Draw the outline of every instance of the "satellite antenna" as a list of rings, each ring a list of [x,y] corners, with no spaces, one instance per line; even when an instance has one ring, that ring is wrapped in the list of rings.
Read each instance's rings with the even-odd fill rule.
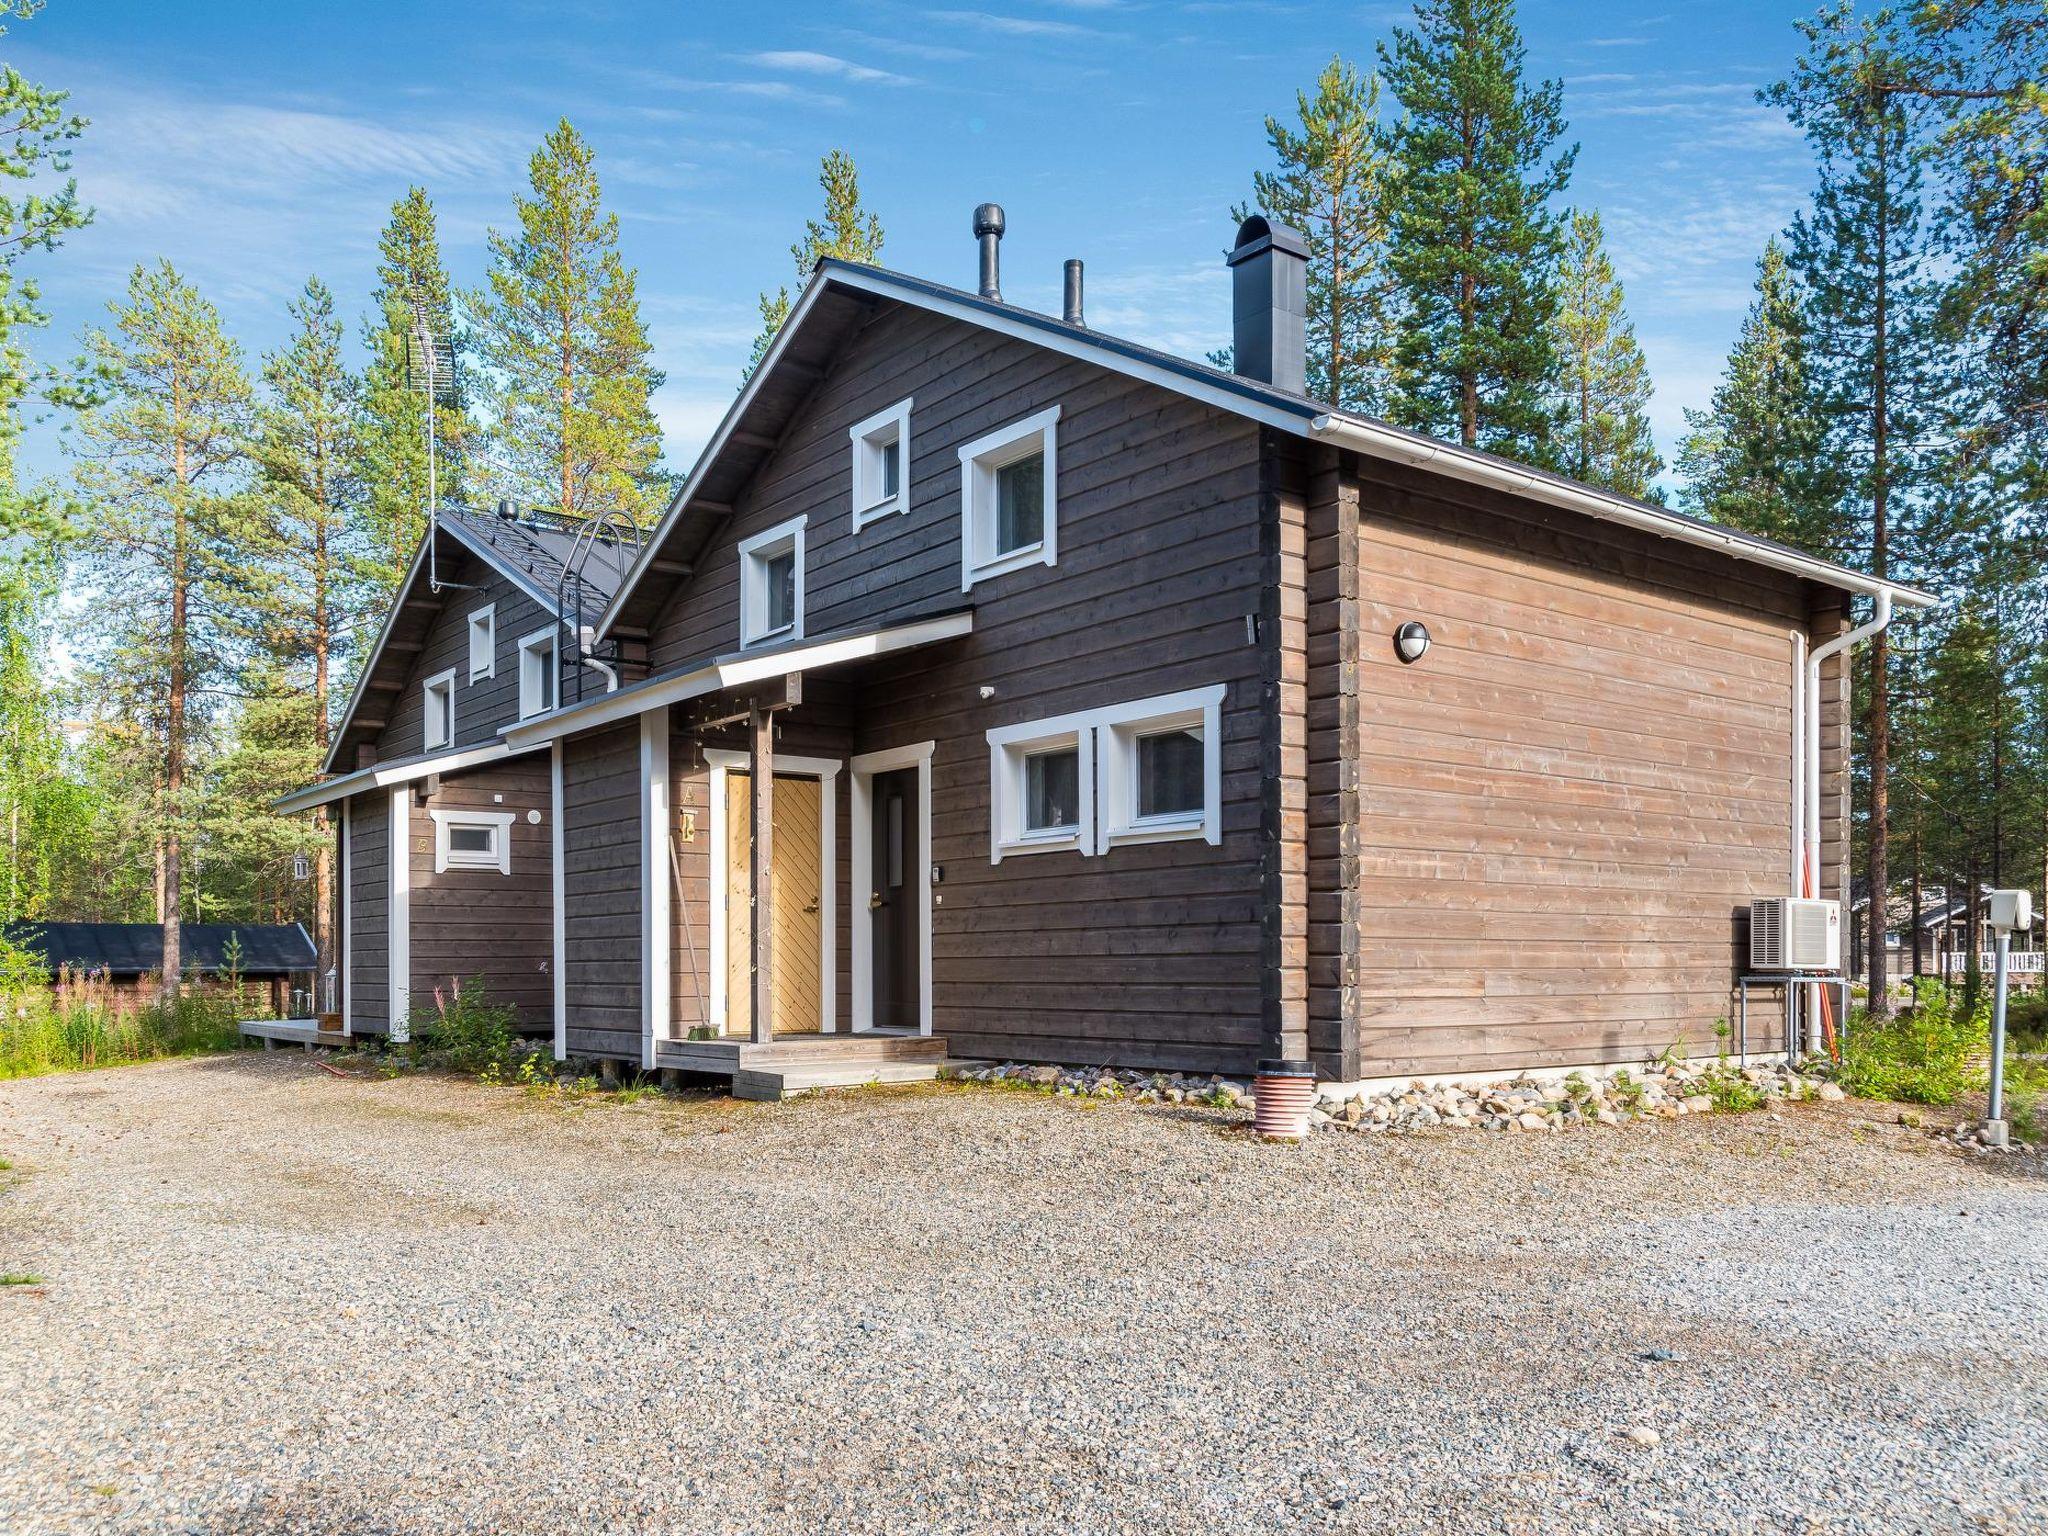
[[[437,408],[457,404],[453,338],[436,331],[432,309],[417,289],[408,289],[408,298],[413,320],[406,336],[406,371],[408,388],[418,389],[424,398],[428,457],[428,496],[429,526],[427,538],[430,590],[438,594],[443,585],[438,579],[436,550],[438,514],[437,455]]]

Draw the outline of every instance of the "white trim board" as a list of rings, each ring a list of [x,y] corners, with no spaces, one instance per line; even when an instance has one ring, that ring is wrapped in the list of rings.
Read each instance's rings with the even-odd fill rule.
[[[670,817],[669,744],[669,710],[657,707],[640,714],[641,833],[640,838],[641,894],[641,962],[642,1068],[651,1071],[656,1065],[657,1043],[670,1039],[672,946],[668,834]]]
[[[748,752],[708,747],[702,750],[708,772],[710,829],[707,889],[709,969],[708,1020],[724,1036],[729,1020],[729,902],[726,886],[730,836],[727,795],[729,774],[749,769]],[[776,777],[810,777],[820,780],[821,871],[820,875],[821,967],[820,1033],[836,1033],[836,783],[842,765],[838,760],[777,754],[772,768]]]
[[[333,961],[338,967],[340,986],[339,1004],[342,1017],[342,1033],[346,1036],[353,1035],[352,979],[354,955],[352,916],[352,805],[346,798],[341,805],[338,823],[340,830],[340,870],[341,882],[340,931]]]
[[[391,790],[389,831],[387,997],[390,1038],[394,1043],[405,1043],[409,1038],[410,984],[410,788],[402,786]]]
[[[553,1042],[554,1060],[566,1060],[566,877],[564,857],[565,840],[563,822],[564,784],[562,743],[558,740],[550,745],[551,822],[550,831],[551,874]]]
[[[873,1031],[872,960],[872,924],[866,899],[858,896],[861,889],[872,889],[872,780],[876,775],[910,767],[917,770],[919,829],[916,884],[919,891],[921,924],[919,1034],[927,1037],[933,1032],[933,916],[937,898],[932,884],[931,823],[933,740],[859,755],[849,758],[851,858],[850,908],[851,924],[851,1026],[854,1032]]]
[[[426,758],[402,760],[387,765],[375,766],[294,791],[272,802],[271,809],[280,814],[292,814],[375,789],[407,784],[434,774],[448,774],[541,749],[545,741],[516,746],[500,741]]]

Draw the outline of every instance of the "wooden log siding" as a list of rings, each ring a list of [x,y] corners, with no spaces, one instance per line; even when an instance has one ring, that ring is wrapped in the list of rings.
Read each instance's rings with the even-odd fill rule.
[[[1848,737],[1851,703],[1848,655],[1839,652],[1822,665],[1820,734],[1821,774],[1821,850],[1817,896],[1842,902],[1847,914],[1851,886],[1850,807],[1851,788]],[[1838,636],[1850,625],[1841,593],[1815,591],[1810,602],[1811,644],[1816,646]],[[1849,935],[1845,928],[1843,939],[1845,964],[1849,949]]]
[[[1325,1075],[1348,1081],[1358,1076],[1361,945],[1359,780],[1361,771],[1358,482],[1327,452],[1310,465],[1306,515],[1307,687],[1308,962],[1309,1055]]]
[[[564,842],[566,1050],[571,1054],[639,1061],[641,1053],[640,937],[641,911],[639,722],[629,721],[614,728],[568,739],[564,744]]]
[[[1577,1063],[1652,1055],[1677,1041],[1712,1050],[1716,1021],[1733,1017],[1732,983],[1750,899],[1785,892],[1790,850],[1792,630],[1808,623],[1809,595],[1798,582],[1397,470],[1366,464],[1360,497],[1359,1056],[1347,1076]],[[1390,644],[1394,628],[1409,618],[1425,622],[1435,643],[1419,664],[1401,666]],[[1775,1043],[1783,1024],[1775,999],[1756,998],[1751,1013],[1751,1048]]]
[[[466,553],[440,562],[442,579],[450,583],[437,598],[428,592],[424,574],[410,596],[412,601],[440,603],[395,693],[367,693],[364,708],[368,712],[376,699],[388,699],[387,723],[377,737],[376,751],[382,763],[424,752],[422,682],[451,669],[455,675],[455,746],[466,747],[494,741],[500,728],[519,719],[519,639],[555,622],[555,617],[483,561]],[[468,616],[479,608],[495,604],[495,675],[469,680]],[[398,676],[400,665],[388,653],[380,670]]]
[[[384,1035],[389,1030],[389,892],[390,844],[389,791],[378,790],[350,798],[350,933],[345,937],[347,963],[351,972],[350,999],[352,1032]]]
[[[492,1000],[515,1007],[522,1027],[530,1031],[552,1030],[552,837],[548,754],[535,753],[440,780],[439,789],[414,808],[408,824],[410,849],[410,967],[412,1004],[417,1011],[434,1007],[434,990],[480,978]],[[494,869],[456,868],[435,872],[436,809],[512,813],[509,875]],[[541,813],[538,825],[527,820],[529,810]]]

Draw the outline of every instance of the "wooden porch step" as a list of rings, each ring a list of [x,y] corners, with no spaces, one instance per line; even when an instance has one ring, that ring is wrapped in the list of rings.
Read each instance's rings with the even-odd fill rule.
[[[732,1096],[743,1100],[773,1102],[798,1094],[834,1088],[930,1081],[939,1077],[941,1061],[874,1059],[850,1059],[785,1066],[744,1068],[735,1071],[732,1081]]]
[[[932,1080],[946,1064],[947,1050],[944,1037],[861,1034],[785,1036],[763,1045],[740,1039],[660,1042],[656,1055],[657,1066],[730,1077],[736,1098],[771,1101],[823,1088]]]

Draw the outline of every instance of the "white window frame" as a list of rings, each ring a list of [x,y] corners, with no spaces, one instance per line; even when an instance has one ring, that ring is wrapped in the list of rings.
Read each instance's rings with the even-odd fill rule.
[[[1099,847],[1194,839],[1220,845],[1221,754],[1220,707],[1226,689],[1222,684],[1113,707],[1098,714],[1097,803],[1101,817]],[[1139,817],[1137,742],[1142,736],[1186,729],[1199,730],[1203,748],[1203,802],[1199,811]]]
[[[1095,741],[1089,714],[1081,713],[990,729],[986,734],[990,750],[991,794],[991,864],[1000,863],[1005,856],[1070,851],[1086,855],[1094,852]],[[1031,831],[1024,826],[1026,760],[1035,753],[1074,747],[1078,754],[1078,822],[1074,828]]]
[[[493,870],[502,875],[510,875],[511,828],[516,818],[516,812],[431,808],[428,813],[435,826],[435,873],[443,873],[449,870]],[[450,846],[450,828],[485,829],[492,833],[492,848],[487,852],[454,849]]]
[[[453,746],[456,735],[456,670],[451,668],[423,680],[421,685],[423,710],[422,743],[424,750],[434,750]],[[445,732],[437,737],[432,729],[435,716],[434,694],[437,689],[446,689]]]
[[[1062,409],[1056,405],[1009,424],[963,446],[959,451],[962,474],[962,591],[970,591],[977,582],[1032,565],[1056,566],[1057,552],[1057,424]],[[1010,463],[1042,451],[1044,458],[1044,525],[1040,542],[1001,554],[995,553],[996,472]]]
[[[989,729],[991,792],[991,864],[1019,854],[1066,851],[1099,856],[1118,846],[1197,839],[1221,845],[1221,708],[1228,686],[1214,685]],[[1137,741],[1141,736],[1167,730],[1198,728],[1204,746],[1203,803],[1200,811],[1167,816],[1137,817]],[[1078,748],[1080,780],[1079,826],[1070,830],[1031,832],[1024,828],[1025,760],[1035,752],[1070,746]]]
[[[851,469],[852,527],[855,532],[887,516],[906,513],[909,507],[912,398],[907,398],[849,427]],[[898,448],[898,489],[892,497],[881,493],[881,449],[893,442]]]
[[[808,516],[798,516],[738,543],[740,567],[740,639],[742,648],[804,637],[805,582],[805,528]],[[767,602],[766,563],[786,547],[794,551],[794,611],[791,624],[770,630],[764,626]]]
[[[556,626],[549,626],[521,637],[517,642],[519,695],[519,718],[523,720],[547,712],[559,703],[560,671],[559,643]],[[527,665],[530,653],[543,646],[547,647],[548,686],[556,695],[555,703],[545,703],[534,695]]]
[[[470,611],[467,616],[466,633],[468,644],[468,680],[473,683],[479,678],[495,678],[495,603]],[[479,632],[482,636],[482,664],[479,665]]]

